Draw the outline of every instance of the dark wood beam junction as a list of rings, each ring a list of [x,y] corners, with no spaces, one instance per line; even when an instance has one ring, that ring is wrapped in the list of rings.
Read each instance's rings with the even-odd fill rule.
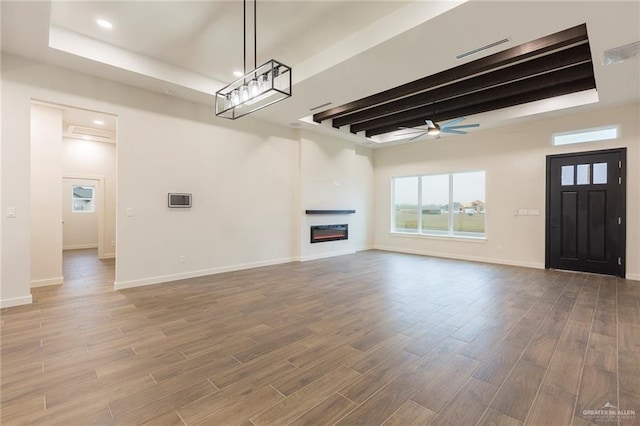
[[[586,24],[582,24],[566,30],[558,32],[488,56],[423,78],[334,108],[314,114],[313,119],[318,122],[334,118],[383,103],[407,96],[490,70],[519,62],[523,60],[588,40]]]
[[[477,91],[497,86],[516,80],[527,78],[569,66],[591,61],[590,47],[586,42],[573,47],[529,60],[507,67],[475,76],[427,91],[342,116],[333,119],[333,127],[338,128],[383,117],[392,114],[413,109],[417,107],[430,105],[435,102],[468,94]]]

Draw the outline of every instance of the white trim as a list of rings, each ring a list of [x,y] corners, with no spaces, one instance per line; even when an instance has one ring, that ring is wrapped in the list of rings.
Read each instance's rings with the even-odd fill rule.
[[[168,275],[152,277],[134,280],[119,282],[114,282],[114,290],[120,290],[124,289],[168,282],[222,273],[275,265],[294,262],[297,258],[286,258],[280,259],[243,264],[200,270]]]
[[[98,248],[98,245],[96,244],[79,244],[81,245],[63,246],[63,250],[70,250],[85,249],[89,249]]]
[[[36,287],[41,287],[55,285],[60,285],[64,283],[64,278],[65,277],[61,276],[60,277],[50,278],[47,279],[31,280],[30,284],[31,288]]]
[[[612,125],[600,126],[598,127],[573,130],[551,134],[551,145],[554,147],[561,147],[569,145],[588,143],[612,140],[620,138],[620,124],[614,124]],[[573,136],[578,137],[582,134],[583,138],[575,141],[556,142],[559,139],[566,136]],[[611,130],[615,130],[615,135],[598,136],[594,137],[591,135],[601,132],[609,131]]]
[[[114,259],[116,257],[115,253],[106,253],[108,254],[104,254],[101,258],[100,256],[97,258],[102,259]]]
[[[326,258],[356,253],[356,249],[352,249],[348,250],[338,251],[333,252],[325,253],[317,255],[305,256],[300,258],[300,261],[303,262],[312,260],[316,260]]]
[[[640,274],[632,274],[626,273],[625,279],[627,280],[640,281]]]
[[[367,246],[362,246],[355,248],[355,250],[356,252],[372,250],[374,249],[374,246],[372,245],[365,245]]]
[[[441,235],[418,233],[413,233],[393,231],[388,234],[392,237],[402,237],[421,238],[438,240],[445,241],[456,241],[465,242],[482,243],[486,243],[489,239],[485,237],[487,236],[479,237],[456,235],[451,235],[445,234]]]
[[[375,249],[383,251],[397,252],[410,254],[414,254],[426,256],[451,259],[485,263],[532,268],[539,269],[544,269],[544,263],[528,262],[504,259],[489,258],[476,256],[459,255],[455,254],[418,250],[383,246],[376,246]]]
[[[0,308],[6,308],[23,305],[31,304],[33,303],[31,294],[27,296],[7,299],[0,299]]]

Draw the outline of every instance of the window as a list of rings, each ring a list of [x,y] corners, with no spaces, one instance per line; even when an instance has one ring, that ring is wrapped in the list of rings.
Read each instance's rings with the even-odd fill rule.
[[[72,185],[72,212],[77,213],[90,213],[95,212],[95,205],[94,198],[95,190],[94,186],[82,185]]]
[[[429,235],[473,237],[485,237],[485,171],[479,171],[475,172],[412,176],[408,177],[396,177],[392,179],[393,196],[392,221],[392,232],[411,233]]]
[[[603,127],[588,129],[577,130],[568,132],[558,133],[552,135],[552,144],[556,146],[580,143],[617,139],[619,129],[617,125],[612,125]]]

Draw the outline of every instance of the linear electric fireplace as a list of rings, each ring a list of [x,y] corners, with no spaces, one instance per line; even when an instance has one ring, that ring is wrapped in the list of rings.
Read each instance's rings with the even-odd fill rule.
[[[310,227],[311,237],[310,242],[313,243],[342,240],[348,240],[348,224],[336,224],[334,225],[324,225],[312,226]]]

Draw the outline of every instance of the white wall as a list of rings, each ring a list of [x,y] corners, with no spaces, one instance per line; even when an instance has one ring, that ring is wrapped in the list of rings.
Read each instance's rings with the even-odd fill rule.
[[[354,195],[354,205],[356,212],[354,227],[354,240],[356,251],[365,250],[373,248],[374,238],[374,163],[374,150],[356,145],[355,150],[355,167],[354,180],[356,193]]]
[[[101,201],[104,205],[102,258],[115,258],[116,223],[116,144],[77,139],[63,138],[63,176],[73,176],[98,177],[103,178],[104,188],[100,188],[103,192]],[[77,240],[68,240],[65,234],[65,246],[88,245],[89,241]],[[67,231],[68,220],[65,219],[65,232]]]
[[[465,136],[428,140],[375,151],[375,247],[382,249],[540,268],[544,267],[545,245],[545,201],[546,155],[621,147],[627,147],[627,278],[640,280],[640,202],[640,106],[634,105],[607,110],[542,119],[532,123],[473,132]],[[396,176],[461,171],[486,169],[486,195],[487,201],[486,228],[487,242],[480,242],[391,234],[390,229],[391,177]],[[550,147],[550,138],[553,133],[600,126],[620,123],[622,136],[619,140],[560,147]],[[541,210],[541,216],[514,216],[513,211],[518,208]]]
[[[164,115],[156,112],[136,110],[134,114],[119,115],[118,177],[118,223],[117,242],[118,287],[144,284],[295,260],[295,249],[292,243],[295,199],[294,192],[297,169],[297,143],[294,131],[247,118],[224,127],[210,124],[221,122],[210,116],[203,122]],[[166,206],[168,192],[191,192],[193,207],[189,209],[171,209]],[[183,255],[186,262],[178,262]]]
[[[30,287],[59,284],[63,283],[62,270],[62,128],[62,114],[60,109],[34,104],[31,108],[31,163],[30,190],[31,202],[30,209],[31,219],[30,224],[31,270]]]

